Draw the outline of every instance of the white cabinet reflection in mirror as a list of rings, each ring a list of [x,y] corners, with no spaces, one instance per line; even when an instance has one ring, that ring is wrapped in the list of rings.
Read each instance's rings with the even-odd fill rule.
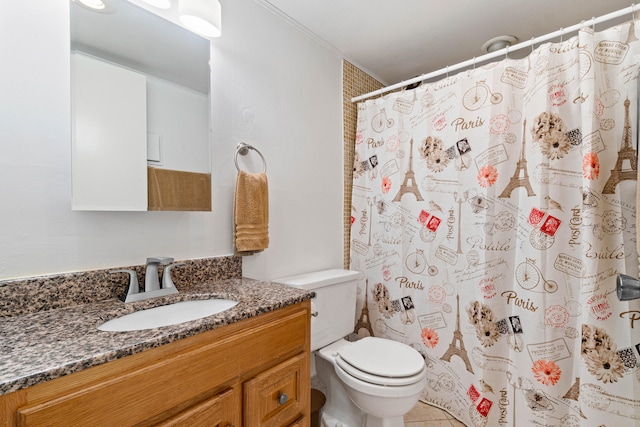
[[[77,210],[120,210],[147,211],[147,193],[146,146],[147,132],[146,81],[145,76],[80,54],[72,54],[72,195],[72,209]]]

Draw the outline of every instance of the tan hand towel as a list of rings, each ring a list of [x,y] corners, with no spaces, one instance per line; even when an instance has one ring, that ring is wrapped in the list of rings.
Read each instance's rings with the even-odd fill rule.
[[[210,174],[189,172],[148,167],[148,211],[211,211],[211,178]]]
[[[234,203],[235,209],[235,245],[238,255],[246,255],[266,249],[269,243],[268,228],[269,213],[268,198],[268,188],[267,177],[265,173],[254,174],[242,171],[238,171]]]

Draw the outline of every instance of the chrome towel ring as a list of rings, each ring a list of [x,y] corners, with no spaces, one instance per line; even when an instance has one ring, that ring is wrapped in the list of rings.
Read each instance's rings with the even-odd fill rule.
[[[261,157],[263,164],[263,169],[262,173],[266,173],[267,166],[266,161],[264,157],[260,151],[251,145],[244,142],[238,143],[234,158],[235,165],[237,170],[240,171],[240,168],[238,164],[238,154],[242,155],[246,155],[249,150],[254,150]]]

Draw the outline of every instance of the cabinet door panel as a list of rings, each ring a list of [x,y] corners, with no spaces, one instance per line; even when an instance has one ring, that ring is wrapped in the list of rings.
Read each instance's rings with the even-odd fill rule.
[[[304,379],[308,374],[309,364],[308,353],[303,353],[288,360],[258,375],[244,384],[245,427],[263,426],[272,427],[287,425],[304,415],[310,399],[310,389]]]
[[[240,426],[241,401],[239,395],[234,388],[228,390],[196,405],[157,425],[159,427],[223,427]]]
[[[291,427],[307,427],[309,426],[309,422],[308,421],[305,417],[301,417],[293,423],[288,426]]]

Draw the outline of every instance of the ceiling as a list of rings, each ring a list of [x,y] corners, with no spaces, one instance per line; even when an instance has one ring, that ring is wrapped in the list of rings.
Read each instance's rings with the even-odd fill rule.
[[[483,55],[482,46],[487,40],[503,35],[514,36],[521,42],[630,6],[629,0],[426,0],[306,0],[255,0],[309,34],[385,84],[393,84]],[[141,0],[110,0],[110,13],[102,14],[90,12],[80,7],[72,7],[72,41],[74,47],[159,77],[207,93],[209,88],[209,41],[168,22],[177,22],[177,1],[172,2],[172,10],[163,11],[153,8]],[[142,29],[150,29],[150,37],[159,38],[162,49],[156,49]],[[149,9],[166,19],[153,23],[148,22]],[[631,18],[625,17],[609,23],[597,24],[596,31]],[[525,56],[527,51],[509,53],[512,58]],[[135,62],[125,63],[124,57],[135,58]],[[143,11],[131,3],[148,10]]]
[[[630,0],[394,0],[321,0],[311,1],[289,0],[256,0],[290,19],[342,54],[348,60],[385,84],[393,84],[483,55],[481,47],[488,40],[501,35],[515,36],[521,42],[607,14],[631,6]],[[603,23],[596,26],[596,31],[630,18],[630,16],[612,23]],[[509,57],[519,57],[516,52]]]

